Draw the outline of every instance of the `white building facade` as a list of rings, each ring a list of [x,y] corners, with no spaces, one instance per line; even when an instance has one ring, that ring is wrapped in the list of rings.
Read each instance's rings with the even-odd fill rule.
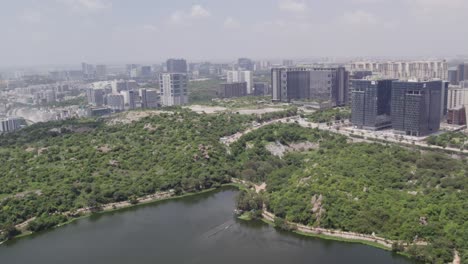
[[[160,90],[161,104],[164,106],[172,106],[183,105],[188,104],[188,75],[184,73],[163,73],[159,75]]]
[[[414,79],[423,80],[421,81],[434,79],[448,80],[448,63],[444,60],[432,60],[430,61],[395,61],[381,62],[369,61],[353,62],[348,65],[348,69],[351,71],[370,71],[381,74],[383,78],[387,78],[403,80]]]
[[[252,94],[253,92],[253,75],[252,71],[227,71],[227,83],[231,83],[246,82],[247,84],[247,94]]]

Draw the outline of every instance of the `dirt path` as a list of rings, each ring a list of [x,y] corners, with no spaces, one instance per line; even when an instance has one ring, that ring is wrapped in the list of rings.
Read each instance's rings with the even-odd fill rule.
[[[454,259],[452,263],[455,264],[461,264],[461,259],[459,255],[458,251],[455,250],[454,253]]]

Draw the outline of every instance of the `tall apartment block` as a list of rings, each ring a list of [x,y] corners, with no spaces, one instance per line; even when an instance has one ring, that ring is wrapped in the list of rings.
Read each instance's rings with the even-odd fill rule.
[[[96,78],[98,78],[100,80],[106,80],[107,76],[107,69],[106,65],[96,65]]]
[[[441,115],[443,106],[442,99],[443,89],[444,85],[442,81],[414,82],[395,81],[392,85],[391,109],[392,123],[393,130],[397,133],[413,136],[424,136],[438,131],[440,127]]]
[[[82,70],[83,78],[86,79],[94,79],[96,74],[94,65],[88,64],[83,62],[82,65]]]
[[[454,68],[449,68],[448,73],[448,80],[451,86],[452,85],[457,85],[459,84],[458,73],[458,68],[456,67],[452,67]]]
[[[163,106],[170,106],[183,105],[188,103],[188,78],[187,74],[183,73],[161,73],[159,76],[161,102]]]
[[[106,97],[107,106],[114,111],[121,111],[125,110],[125,105],[124,96],[121,94],[107,94]]]
[[[104,104],[104,97],[105,93],[104,89],[98,89],[90,88],[86,90],[87,94],[88,103],[94,106],[100,107],[101,106]]]
[[[237,82],[235,83],[226,83],[220,84],[220,86],[218,91],[218,95],[221,99],[222,98],[242,97],[247,95],[247,83],[245,82]]]
[[[20,117],[8,117],[8,118],[1,120],[0,121],[0,133],[12,132],[19,129],[24,125],[26,124],[24,118]]]
[[[144,108],[154,108],[158,107],[159,99],[159,94],[156,90],[150,89],[141,89],[139,90],[139,94],[141,101],[141,107]]]
[[[458,81],[459,83],[465,80],[468,80],[468,64],[466,63],[462,63],[457,66],[457,73]]]
[[[447,80],[448,78],[448,63],[444,60],[437,60],[435,61],[402,61],[380,62],[372,62],[368,61],[364,62],[354,62],[348,65],[349,71],[360,71],[364,70],[379,73],[381,74],[383,78],[396,79],[412,79],[414,78],[422,80],[438,79]]]
[[[228,71],[227,74],[227,83],[240,83],[245,82],[247,86],[247,94],[252,94],[253,90],[253,84],[254,86],[253,79],[253,75],[252,71]]]
[[[272,100],[278,102],[289,102],[293,100],[308,100],[320,102],[326,102],[332,107],[346,105],[348,102],[349,92],[349,73],[344,67],[332,68],[319,68],[295,67],[293,68],[273,68],[271,72],[272,92]]]
[[[168,73],[186,73],[188,72],[188,68],[186,60],[182,59],[168,59],[166,63]]]
[[[351,80],[351,87],[352,91],[351,102],[352,114],[351,121],[354,127],[372,130],[379,130],[392,127],[391,110],[392,86],[393,80],[380,80],[376,81],[364,80]]]

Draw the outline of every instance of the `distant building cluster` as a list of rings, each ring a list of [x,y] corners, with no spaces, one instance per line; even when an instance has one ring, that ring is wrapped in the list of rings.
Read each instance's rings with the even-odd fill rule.
[[[351,72],[358,71],[369,71],[380,74],[382,78],[398,79],[401,80],[417,79],[422,81],[434,79],[447,80],[448,76],[448,63],[444,60],[435,60],[433,61],[401,61],[379,62],[374,61],[354,62],[349,64],[348,67]]]
[[[106,107],[113,111],[117,111],[130,110],[140,108],[155,108],[159,106],[159,92],[155,89],[139,88],[138,84],[134,81],[120,80],[115,80],[113,81],[99,82],[91,84],[91,87],[86,90],[87,100],[88,98],[88,104],[96,108]]]
[[[313,101],[323,104],[329,107],[343,106],[348,104],[349,88],[349,72],[343,67],[332,68],[310,67],[281,67],[271,69],[272,96],[272,100],[276,102],[291,102],[296,100]]]
[[[78,86],[72,83],[53,83],[55,84],[37,85],[32,85],[25,87],[15,88],[9,91],[8,96],[16,98],[16,101],[21,103],[28,104],[40,105],[49,104],[62,101],[67,99],[67,97],[71,97],[79,95],[80,91]]]

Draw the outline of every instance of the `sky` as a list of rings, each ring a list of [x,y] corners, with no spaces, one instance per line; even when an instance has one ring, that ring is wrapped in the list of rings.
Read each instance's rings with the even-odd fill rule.
[[[90,63],[107,63],[158,62],[170,57],[182,57],[193,61],[210,60],[233,60],[238,57],[248,57],[256,59],[279,58],[298,58],[334,56],[356,57],[361,56],[425,56],[432,57],[468,54],[468,0],[0,0],[0,66],[29,65],[78,64],[83,61]]]

